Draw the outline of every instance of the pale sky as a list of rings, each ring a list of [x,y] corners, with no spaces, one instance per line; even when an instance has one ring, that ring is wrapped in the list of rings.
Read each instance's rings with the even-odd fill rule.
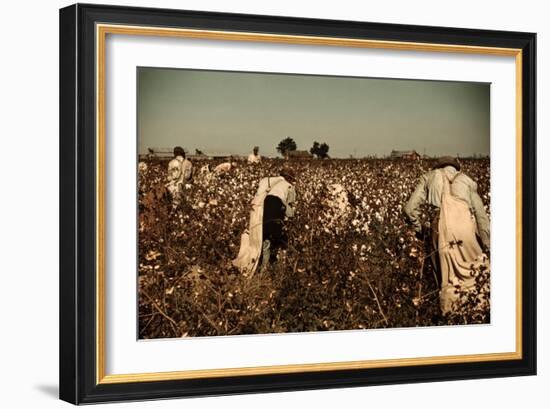
[[[289,136],[295,140],[299,150],[309,150],[314,141],[325,142],[330,146],[329,155],[333,157],[360,157],[370,155],[386,156],[393,150],[413,150],[430,155],[452,155],[489,154],[490,124],[490,85],[485,83],[452,82],[255,73],[153,68],[138,68],[138,150],[144,154],[148,148],[171,148],[179,144],[192,154],[197,148],[208,154],[248,154],[255,145],[260,146],[260,153],[265,156],[277,156],[276,147],[280,140]]]

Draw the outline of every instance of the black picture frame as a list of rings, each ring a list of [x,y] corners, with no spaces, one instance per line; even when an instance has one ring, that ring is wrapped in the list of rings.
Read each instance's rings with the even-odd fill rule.
[[[115,401],[298,390],[526,375],[536,375],[536,87],[536,33],[463,29],[236,14],[78,4],[60,9],[60,364],[60,399],[76,404]],[[522,53],[522,248],[522,346],[520,359],[482,362],[455,363],[279,374],[101,384],[97,382],[98,360],[96,348],[97,299],[96,274],[97,263],[96,200],[96,31],[96,23],[103,23],[210,30],[378,40],[404,42],[511,48],[520,49]]]

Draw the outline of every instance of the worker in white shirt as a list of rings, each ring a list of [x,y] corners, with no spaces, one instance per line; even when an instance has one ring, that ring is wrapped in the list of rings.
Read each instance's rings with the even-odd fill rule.
[[[183,193],[183,185],[191,180],[192,174],[192,164],[187,158],[184,150],[181,146],[176,146],[173,151],[174,153],[174,158],[169,162],[167,172],[167,180],[166,187],[172,198],[172,203],[174,208],[180,204]]]
[[[249,164],[253,164],[260,163],[261,161],[261,157],[259,154],[259,148],[260,147],[256,146],[253,148],[253,152],[249,154],[248,158],[248,162]]]

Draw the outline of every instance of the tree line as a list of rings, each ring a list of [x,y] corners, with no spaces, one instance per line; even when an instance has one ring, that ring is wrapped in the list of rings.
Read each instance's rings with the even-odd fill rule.
[[[277,152],[279,152],[284,157],[288,156],[289,152],[296,151],[297,149],[297,145],[295,141],[291,137],[287,137],[280,141],[276,148]],[[310,154],[315,156],[320,159],[330,158],[329,157],[328,153],[329,149],[329,145],[326,143],[321,143],[314,141],[313,146],[309,150]]]

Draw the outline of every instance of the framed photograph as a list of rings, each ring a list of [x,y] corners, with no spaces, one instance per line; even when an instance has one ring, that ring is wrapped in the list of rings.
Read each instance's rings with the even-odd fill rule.
[[[536,374],[536,291],[535,34],[527,33],[92,5],[74,5],[60,10],[60,398],[75,404],[114,401],[343,387]]]

